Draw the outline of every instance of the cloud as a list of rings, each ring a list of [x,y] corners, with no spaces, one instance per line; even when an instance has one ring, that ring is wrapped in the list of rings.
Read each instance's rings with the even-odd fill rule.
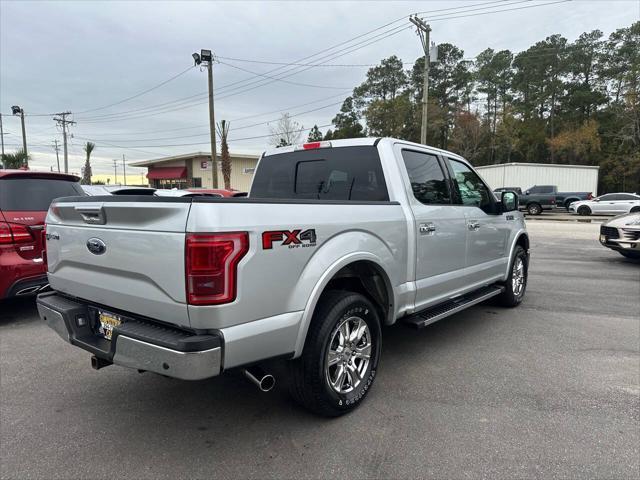
[[[140,159],[208,149],[206,96],[194,98],[192,106],[173,112],[148,108],[206,91],[206,73],[195,68],[159,89],[111,108],[78,114],[120,100],[152,87],[191,65],[191,53],[208,47],[220,56],[276,61],[294,61],[416,11],[458,7],[480,3],[469,1],[392,2],[0,2],[0,111],[3,115],[9,152],[20,143],[19,120],[8,115],[12,104],[21,105],[28,114],[48,113],[71,109],[78,124],[71,128],[70,163],[72,170],[79,171],[85,157],[81,147],[88,137],[97,141],[94,171],[109,174],[112,158]],[[467,56],[474,56],[486,47],[519,51],[555,32],[574,40],[581,32],[599,28],[607,34],[638,19],[637,3],[624,1],[571,2],[497,14],[432,22],[432,39],[438,43],[451,42],[462,48]],[[273,113],[244,120],[236,119],[323,99],[340,91],[275,82],[249,90],[258,83],[249,74],[221,64],[215,66],[216,118],[230,120],[233,128],[277,118]],[[394,53],[410,63],[422,54],[416,36],[408,30],[334,60],[338,63],[370,64]],[[44,169],[56,164],[51,144],[62,137],[50,117],[27,116],[27,133],[34,164]],[[364,79],[366,68],[313,68],[286,80],[302,83],[354,87]],[[338,109],[337,105],[295,118],[306,127],[329,123]],[[260,152],[268,143],[267,137],[230,143],[233,151]],[[265,123],[231,133],[231,138],[255,137],[270,133]],[[238,67],[264,73],[278,66],[237,62]],[[153,147],[148,145],[193,143],[204,142],[199,145],[176,147]],[[139,109],[121,117],[105,115]],[[289,109],[292,114],[313,108]]]

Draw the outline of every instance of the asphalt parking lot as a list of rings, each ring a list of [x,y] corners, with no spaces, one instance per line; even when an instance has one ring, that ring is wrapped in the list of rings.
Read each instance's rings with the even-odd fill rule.
[[[192,384],[112,366],[96,372],[89,366],[89,354],[64,343],[38,320],[32,300],[0,304],[0,454],[2,478],[165,478],[190,477],[249,478],[590,478],[638,478],[640,474],[640,265],[600,246],[597,240],[598,224],[529,221],[532,244],[528,294],[522,306],[512,311],[484,304],[418,331],[401,326],[386,329],[383,338],[383,354],[376,384],[363,406],[348,416],[331,420],[315,417],[290,402],[280,375],[275,392],[263,394],[236,373]]]

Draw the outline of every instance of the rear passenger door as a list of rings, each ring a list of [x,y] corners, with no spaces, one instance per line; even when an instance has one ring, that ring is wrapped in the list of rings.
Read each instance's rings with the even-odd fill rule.
[[[461,207],[452,205],[451,187],[446,175],[446,168],[437,156],[428,152],[415,149],[402,148],[400,152],[407,174],[405,186],[409,203],[415,221],[414,230],[416,246],[415,272],[416,292],[415,305],[418,310],[448,297],[464,286],[464,276],[466,241],[466,231],[464,211]]]
[[[446,160],[451,174],[454,191],[454,203],[459,204],[464,212],[467,233],[466,250],[467,284],[472,285],[479,283],[490,283],[503,276],[508,262],[508,249],[507,245],[513,223],[515,219],[514,212],[503,214],[499,211],[496,200],[489,188],[475,171],[463,161],[447,158]]]

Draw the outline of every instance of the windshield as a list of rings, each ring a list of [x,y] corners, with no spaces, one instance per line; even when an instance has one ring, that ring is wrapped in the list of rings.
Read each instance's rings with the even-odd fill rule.
[[[262,158],[257,169],[250,194],[250,198],[291,199],[310,199],[368,201],[389,201],[388,193],[376,146],[354,146],[352,147],[326,148],[310,150],[304,150],[266,156]]]
[[[51,203],[55,198],[71,196],[85,195],[79,183],[71,181],[54,179],[30,178],[9,178],[0,180],[0,210],[11,211],[47,211]]]

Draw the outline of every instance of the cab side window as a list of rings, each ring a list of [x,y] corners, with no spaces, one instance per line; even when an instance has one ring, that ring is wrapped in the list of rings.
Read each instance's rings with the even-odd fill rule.
[[[492,197],[492,193],[476,173],[465,164],[459,161],[451,159],[447,159],[453,172],[453,182],[459,193],[462,204],[466,206],[475,206],[480,208],[487,213],[493,212],[494,201]]]
[[[408,150],[403,150],[402,155],[404,162],[410,181],[414,197],[420,202],[427,205],[440,204],[451,204],[451,199],[445,175],[438,161],[436,156],[425,153]]]

